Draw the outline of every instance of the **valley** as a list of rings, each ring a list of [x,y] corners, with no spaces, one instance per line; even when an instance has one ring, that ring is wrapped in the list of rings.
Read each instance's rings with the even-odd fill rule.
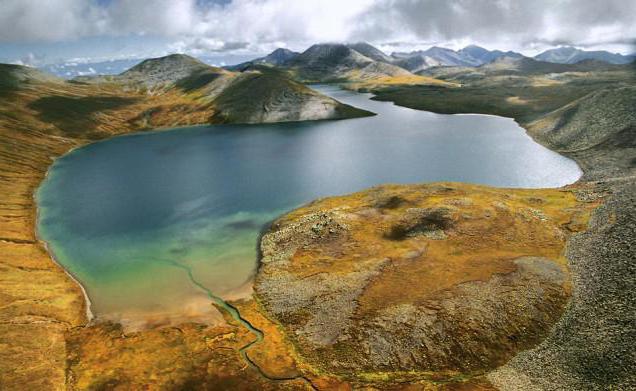
[[[586,60],[572,64],[549,63],[505,53],[483,64],[466,63],[409,70],[369,45],[316,44],[303,53],[274,52],[271,57],[227,69],[209,66],[189,56],[175,55],[147,60],[117,76],[81,77],[68,82],[24,66],[0,65],[0,265],[3,271],[0,292],[0,388],[57,389],[302,389],[470,390],[527,389],[537,384],[547,389],[630,388],[633,380],[630,365],[634,299],[629,286],[633,270],[636,158],[635,74],[633,64],[610,64]],[[127,133],[193,125],[287,123],[295,129],[310,120],[372,121],[374,112],[341,102],[304,83],[332,83],[349,90],[371,92],[376,100],[442,114],[477,113],[513,118],[536,142],[577,162],[584,174],[577,182],[560,188],[516,189],[443,181],[423,184],[381,185],[346,195],[327,194],[273,220],[258,237],[259,264],[252,298],[221,301],[187,269],[181,270],[205,295],[223,322],[188,321],[130,331],[114,321],[90,322],[83,289],[52,259],[37,233],[36,192],[54,160],[79,147]]]

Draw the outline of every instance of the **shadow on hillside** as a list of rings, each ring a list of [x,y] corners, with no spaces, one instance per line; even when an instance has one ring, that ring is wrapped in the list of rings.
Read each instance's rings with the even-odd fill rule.
[[[93,115],[100,112],[119,109],[137,102],[137,98],[130,98],[106,96],[77,97],[59,96],[50,96],[41,98],[29,104],[30,108],[38,111],[37,117],[44,122],[48,122],[53,124],[70,136],[75,136],[90,137],[89,133],[96,128],[99,122]]]
[[[174,85],[186,93],[196,90],[203,87],[218,78],[220,75],[219,73],[211,72],[206,70],[194,72],[192,75],[179,80]]]

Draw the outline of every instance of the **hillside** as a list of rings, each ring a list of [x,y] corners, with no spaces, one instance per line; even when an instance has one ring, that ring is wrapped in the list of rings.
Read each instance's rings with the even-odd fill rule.
[[[312,46],[289,62],[286,67],[300,80],[314,82],[347,81],[352,79],[356,80],[381,76],[401,76],[410,75],[408,71],[392,65],[378,62],[343,44],[318,44]]]
[[[65,82],[25,67],[0,65],[0,261],[2,273],[0,318],[0,375],[3,389],[142,389],[148,385],[172,389],[379,389],[396,390],[425,389],[454,390],[530,389],[537,384],[546,389],[628,389],[633,378],[631,336],[633,296],[629,278],[633,270],[636,148],[634,144],[634,68],[622,65],[606,66],[594,61],[568,65],[506,59],[482,68],[457,67],[443,75],[451,83],[462,83],[462,88],[399,84],[417,77],[409,73],[393,73],[393,67],[346,48],[305,58],[312,66],[341,71],[348,86],[373,82],[377,98],[416,108],[453,113],[477,112],[514,117],[540,142],[577,160],[586,173],[580,183],[561,189],[498,189],[466,184],[384,185],[354,194],[317,200],[281,217],[268,228],[260,240],[261,266],[256,275],[255,300],[232,303],[255,332],[229,319],[225,326],[190,324],[127,333],[116,323],[88,324],[82,290],[52,260],[35,233],[36,210],[33,195],[53,159],[78,146],[120,134],[161,127],[224,122],[248,122],[350,117],[369,114],[331,100],[288,78],[295,69],[253,65],[241,72],[222,70],[181,57],[153,60],[125,76]],[[150,89],[144,83],[144,75],[153,80]]]
[[[0,64],[0,87],[4,89],[19,88],[25,84],[41,82],[62,82],[62,80],[56,77],[33,68],[18,65],[6,64]]]
[[[593,177],[611,174],[615,175],[622,174],[627,176],[636,174],[636,111],[636,87],[632,85],[623,87],[602,89],[591,93],[541,117],[527,125],[528,132],[538,140],[556,150],[574,155],[587,157],[583,164],[588,176]]]
[[[182,54],[174,54],[163,57],[150,59],[145,60],[117,76],[117,80],[124,83],[140,84],[149,87],[175,82],[196,72],[206,71],[220,74],[226,72],[220,68],[210,66],[192,57]]]
[[[593,60],[587,60],[574,64],[558,64],[539,61],[528,58],[517,58],[503,57],[493,62],[476,68],[466,67],[433,67],[419,74],[462,85],[462,91],[447,90],[432,90],[424,88],[413,87],[411,91],[386,90],[379,93],[379,99],[389,95],[404,97],[403,102],[436,111],[445,112],[461,112],[468,109],[472,112],[489,113],[518,118],[527,122],[545,113],[563,106],[593,91],[609,86],[636,82],[636,74],[633,64],[615,65]]]
[[[161,59],[148,62],[116,79],[67,82],[27,67],[0,64],[0,258],[0,265],[3,269],[0,296],[2,300],[0,332],[0,389],[87,389],[108,383],[113,371],[143,371],[149,368],[171,368],[159,375],[163,384],[186,384],[192,373],[191,367],[178,369],[195,355],[202,364],[224,369],[218,376],[230,376],[230,380],[212,378],[210,387],[274,389],[276,385],[253,368],[246,369],[238,350],[250,341],[251,335],[238,325],[180,327],[179,339],[169,329],[153,330],[123,339],[121,327],[109,323],[87,326],[86,304],[81,288],[54,262],[35,234],[36,210],[34,193],[55,158],[85,144],[118,135],[149,129],[221,122],[244,122],[344,118],[371,114],[340,103],[276,74],[252,72],[238,74],[214,69],[185,58],[191,72],[186,78],[180,78],[185,72],[172,68],[183,61],[172,57],[162,64]],[[281,350],[286,354],[285,347],[280,345],[262,352],[263,368],[273,367]],[[126,380],[118,379],[134,388],[141,388],[149,376],[140,372]],[[276,338],[276,328],[254,310],[250,321],[272,329],[268,333]],[[154,92],[138,86],[147,71],[153,80]],[[192,348],[202,342],[209,353]],[[73,379],[69,380],[69,363],[73,363]],[[110,337],[125,344],[116,347]],[[95,370],[105,374],[95,377]],[[220,334],[229,338],[214,339]],[[300,379],[290,384],[305,383]]]
[[[297,121],[303,120],[336,119],[349,118],[372,115],[371,113],[340,103],[309,88],[302,84],[286,78],[280,73],[264,70],[244,73],[235,79],[214,101],[215,113],[212,118],[212,122],[251,123]]]
[[[576,160],[585,173],[577,183],[560,189],[527,190],[497,189],[454,183],[398,186],[386,185],[343,196],[320,199],[277,219],[261,239],[262,264],[256,279],[255,293],[268,316],[278,321],[303,362],[323,373],[332,372],[362,388],[370,383],[381,390],[383,383],[436,383],[429,388],[473,390],[532,390],[633,389],[632,328],[634,303],[633,280],[633,245],[636,223],[636,158],[635,75],[633,66],[608,64],[591,61],[574,64],[548,64],[536,60],[505,61],[490,69],[456,67],[454,78],[463,80],[461,89],[432,86],[381,86],[373,90],[377,98],[408,107],[444,113],[484,113],[513,117],[535,140]]]
[[[477,389],[483,374],[503,364],[518,352],[535,345],[544,338],[565,308],[569,294],[568,274],[562,252],[566,237],[584,228],[591,204],[577,202],[573,193],[556,189],[542,191],[499,189],[456,183],[436,183],[419,185],[385,185],[349,195],[321,199],[295,210],[275,221],[261,240],[262,263],[256,279],[255,291],[268,316],[278,320],[303,361],[324,372],[330,372],[352,381],[414,382],[424,380],[454,383],[460,378],[466,389]]]
[[[566,64],[574,64],[584,60],[595,60],[613,64],[626,64],[635,60],[635,55],[627,56],[617,53],[613,53],[606,51],[587,51],[568,46],[546,50],[534,57],[536,60]]]
[[[410,84],[415,85],[429,84],[434,85],[445,85],[449,86],[453,85],[433,78],[416,75],[400,67],[381,60],[385,59],[379,50],[367,44],[358,43],[349,45],[341,44],[318,44],[314,45],[288,62],[282,69],[288,72],[293,78],[302,82],[339,83],[346,88],[357,90],[365,90],[380,86]],[[366,53],[380,60],[375,60],[357,51],[354,47],[361,49]]]
[[[299,53],[283,48],[279,48],[263,57],[257,58],[253,60],[234,65],[224,67],[227,69],[234,71],[241,71],[251,66],[258,65],[262,65],[283,66],[287,63],[294,58],[299,55]]]
[[[132,89],[150,97],[154,96],[158,99],[185,99],[192,110],[200,110],[215,113],[208,118],[211,123],[223,122],[250,123],[312,120],[321,119],[338,119],[370,114],[366,112],[344,105],[291,80],[286,73],[273,70],[263,65],[247,64],[242,72],[234,72],[205,64],[194,58],[186,55],[177,54],[164,57],[146,60],[119,75],[105,77],[77,78],[73,81],[93,85],[116,85],[127,91]],[[146,126],[153,126],[155,117],[160,117],[165,106],[146,110],[138,115],[133,121],[148,122]]]
[[[377,61],[391,64],[393,61],[393,59],[380,50],[373,46],[365,42],[359,42],[353,43],[346,44],[346,46],[371,59]]]
[[[432,67],[475,67],[490,63],[502,57],[521,58],[521,54],[510,51],[505,52],[498,50],[491,51],[475,45],[469,45],[457,51],[451,49],[434,46],[424,51],[414,51],[407,53],[394,53],[390,56],[394,59],[393,63],[406,69],[412,72],[420,72]]]

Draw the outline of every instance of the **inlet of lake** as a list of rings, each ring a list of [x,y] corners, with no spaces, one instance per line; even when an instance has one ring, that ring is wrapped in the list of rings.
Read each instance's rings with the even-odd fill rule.
[[[350,105],[372,111],[376,116],[346,120],[272,124],[200,126],[122,136],[82,147],[56,160],[38,191],[38,232],[58,261],[83,285],[90,299],[92,312],[100,319],[118,321],[132,328],[189,321],[213,322],[221,319],[202,286],[223,299],[236,299],[249,296],[257,262],[257,240],[262,227],[281,214],[316,198],[353,192],[384,183],[419,183],[437,181],[468,182],[503,187],[540,188],[564,186],[577,180],[582,173],[576,163],[534,142],[512,119],[483,115],[441,115],[371,100],[371,95],[345,91],[332,86],[313,86],[317,90]]]

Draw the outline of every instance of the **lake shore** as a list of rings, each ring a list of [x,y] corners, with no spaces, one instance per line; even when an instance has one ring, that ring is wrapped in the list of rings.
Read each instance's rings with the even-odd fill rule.
[[[573,282],[572,298],[564,314],[544,342],[533,349],[520,353],[505,365],[488,375],[489,380],[501,390],[552,389],[629,389],[636,386],[631,356],[635,320],[632,309],[636,304],[636,298],[633,292],[634,282],[633,243],[636,237],[636,143],[636,114],[633,109],[636,99],[636,88],[628,85],[593,92],[563,107],[545,114],[535,107],[517,107],[515,118],[537,142],[575,160],[584,172],[583,177],[573,186],[579,188],[582,199],[603,199],[602,205],[592,213],[591,222],[586,232],[574,235],[568,242],[566,252]],[[377,98],[414,108],[437,111],[438,103],[429,100],[425,92],[421,100],[412,91],[403,95],[398,91],[378,92]],[[471,112],[477,107],[479,112],[498,111],[496,106],[484,108],[481,102],[453,91],[447,95],[435,95],[438,102],[447,100],[451,112]],[[499,95],[500,81],[491,82],[486,79],[494,99]],[[558,95],[559,88],[555,87],[554,96]]]
[[[6,304],[0,312],[3,322],[1,326],[3,350],[1,362],[10,366],[0,368],[3,386],[19,385],[35,388],[64,389],[69,383],[67,361],[74,344],[67,344],[69,330],[87,324],[86,304],[81,288],[56,264],[36,236],[35,225],[37,210],[32,195],[43,179],[53,158],[61,156],[72,148],[92,141],[57,136],[36,130],[39,126],[1,124],[4,151],[0,163],[1,204],[3,211],[0,227],[0,252],[9,288],[3,292]],[[568,244],[568,257],[573,276],[574,288],[571,303],[550,337],[535,349],[520,354],[489,377],[492,382],[503,389],[513,389],[535,381],[539,384],[562,384],[567,387],[584,384],[599,371],[604,371],[601,361],[576,377],[577,371],[569,371],[572,378],[555,378],[565,364],[571,365],[583,357],[590,347],[595,346],[608,352],[615,351],[615,344],[608,346],[602,339],[617,343],[625,340],[627,331],[614,328],[609,318],[616,316],[629,321],[630,292],[618,289],[631,269],[629,242],[634,236],[633,220],[636,213],[634,202],[635,189],[633,168],[618,168],[598,150],[569,153],[580,165],[586,174],[578,183],[598,186],[591,197],[609,193],[602,207],[594,213],[590,231],[571,240]],[[622,353],[618,352],[605,370],[608,377],[621,371]],[[586,336],[591,326],[599,336],[592,341]],[[188,325],[186,332],[193,336],[200,332]],[[608,269],[604,260],[609,258],[617,261]],[[143,342],[151,346],[159,340],[148,339]],[[554,372],[544,370],[548,359]],[[597,319],[604,320],[604,328],[598,329]],[[136,130],[122,126],[122,132]],[[613,152],[618,147],[606,145]],[[545,142],[548,148],[555,146]],[[607,222],[607,216],[615,216]],[[159,338],[153,330],[153,338]]]
[[[98,320],[123,324],[126,332],[159,325],[174,326],[187,321],[219,325],[219,312],[201,305],[206,298],[175,265],[187,266],[199,281],[225,299],[246,298],[235,294],[240,285],[253,280],[257,264],[256,245],[259,229],[277,217],[317,198],[355,192],[387,183],[467,182],[509,188],[552,188],[576,182],[582,172],[575,163],[537,144],[511,119],[485,115],[444,115],[414,110],[371,100],[372,96],[321,85],[315,89],[346,104],[378,113],[372,117],[353,120],[294,123],[178,128],[168,131],[119,136],[76,149],[55,161],[38,191],[39,235],[62,265],[84,283]],[[390,159],[374,158],[386,154]]]

